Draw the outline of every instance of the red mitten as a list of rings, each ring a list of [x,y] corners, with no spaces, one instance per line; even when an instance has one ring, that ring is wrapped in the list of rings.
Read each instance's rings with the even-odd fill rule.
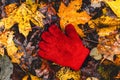
[[[84,61],[89,53],[89,50],[85,47],[84,46],[82,43],[82,42],[79,37],[72,24],[68,24],[65,28],[65,33],[64,33],[55,25],[51,25],[49,29],[49,31],[43,32],[41,36],[43,40],[44,41],[40,41],[39,45],[40,49],[38,53],[39,55],[39,56],[43,57],[43,58],[54,62],[63,66],[66,66],[71,68],[75,70],[79,70],[79,69],[82,65]]]

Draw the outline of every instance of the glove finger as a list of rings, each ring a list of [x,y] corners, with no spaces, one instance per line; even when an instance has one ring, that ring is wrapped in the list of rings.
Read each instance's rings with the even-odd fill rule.
[[[60,36],[64,36],[64,35],[60,29],[55,25],[51,25],[49,29],[49,32],[54,36],[58,38],[62,37]]]
[[[52,36],[49,32],[43,32],[41,36],[42,39],[46,42],[50,43],[54,42],[54,38]]]
[[[45,41],[41,41],[39,44],[40,49],[45,51],[46,52],[50,52],[51,50],[51,48],[52,50],[54,46],[52,45],[54,44],[50,44],[43,42]]]
[[[66,24],[65,31],[68,37],[72,38],[73,39],[79,39],[79,37],[73,25],[72,24],[68,24],[67,26]]]

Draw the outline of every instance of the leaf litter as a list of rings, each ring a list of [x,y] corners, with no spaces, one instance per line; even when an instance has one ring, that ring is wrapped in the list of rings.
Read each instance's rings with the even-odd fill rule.
[[[101,0],[58,0],[60,1],[54,0],[25,0],[2,0],[0,3],[0,56],[0,80],[55,80],[108,80],[119,80],[120,78],[120,30],[119,9],[120,9],[118,6],[119,0],[105,0],[107,1]],[[38,57],[37,53],[39,49],[38,44],[41,39],[41,36],[40,38],[42,32],[46,31],[51,24],[55,24],[58,25],[64,32],[64,26],[69,23],[72,23],[80,36],[84,45],[91,50],[90,54],[79,71],[75,71],[67,67],[63,67],[59,65],[52,62],[46,60],[40,57]]]

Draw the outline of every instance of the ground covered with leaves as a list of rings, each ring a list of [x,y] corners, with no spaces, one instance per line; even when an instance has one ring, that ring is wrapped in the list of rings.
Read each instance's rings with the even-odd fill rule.
[[[0,3],[0,80],[120,80],[120,5],[119,7],[120,0],[1,0]],[[39,56],[38,55],[39,47],[39,43],[41,39],[41,34],[48,29],[50,25],[55,24],[64,32],[65,25],[71,23],[74,27],[77,32],[82,40],[82,43],[91,51],[81,68],[77,71],[70,69],[72,68],[62,66],[54,63],[50,61],[44,59]]]

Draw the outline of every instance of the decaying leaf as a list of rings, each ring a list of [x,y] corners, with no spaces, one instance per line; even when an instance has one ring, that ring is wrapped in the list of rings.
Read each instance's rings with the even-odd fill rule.
[[[120,79],[120,70],[117,75],[116,77],[115,75],[115,79]]]
[[[3,18],[0,22],[0,27],[4,25],[5,27],[5,29],[9,29],[16,23],[20,24],[19,25],[19,31],[26,37],[31,29],[30,21],[31,21],[37,26],[43,27],[43,21],[41,20],[45,17],[38,11],[37,10],[37,4],[34,4],[30,5],[26,3],[23,3],[23,4],[13,11],[12,12],[7,18]]]
[[[95,77],[99,79],[99,80],[101,80],[100,77],[101,79],[101,75],[100,75],[97,70],[98,64],[98,62],[97,64],[93,58],[90,62],[89,60],[85,67],[84,66],[81,70],[81,80],[85,80],[89,77]]]
[[[119,69],[120,63],[120,21],[119,16],[120,18],[120,9],[119,5],[120,1],[118,0],[19,0],[1,0],[0,3],[0,11],[1,13],[0,18],[2,18],[0,21],[0,80],[99,80],[103,80],[103,78],[107,80],[109,80],[120,79],[120,67]],[[91,50],[90,55],[88,55],[87,59],[84,63],[82,67],[79,71],[75,71],[68,68],[62,67],[51,62],[45,60],[47,64],[43,64],[44,60],[40,59],[42,58],[37,56],[38,46],[38,44],[41,39],[40,35],[41,35],[42,31],[45,31],[48,27],[49,25],[54,24],[54,23],[64,29],[66,24],[70,23],[74,25],[76,30],[80,36],[85,38],[82,38],[82,42]],[[99,60],[104,61],[102,64],[99,64]],[[43,27],[44,24],[44,29],[39,28],[39,27]],[[17,26],[13,26],[14,24],[18,24]],[[94,19],[94,16],[98,16],[96,17]],[[13,29],[14,33],[11,31]],[[11,62],[13,62],[13,66],[12,64]],[[17,3],[12,3],[15,2]],[[60,20],[60,25],[59,23]],[[5,56],[7,55],[8,57]],[[112,79],[110,78],[113,77]]]
[[[81,37],[85,36],[84,35],[84,34],[80,28],[79,29],[78,24],[84,24],[89,21],[91,17],[88,15],[86,11],[80,12],[80,13],[76,11],[79,10],[82,4],[82,0],[74,0],[70,2],[68,6],[64,6],[66,5],[63,3],[61,3],[59,10],[58,16],[60,17],[60,25],[63,30],[65,28],[65,24],[66,26],[69,22],[70,23],[74,25],[76,30]]]
[[[94,58],[96,60],[98,60],[102,59],[102,55],[98,53],[98,52],[97,48],[93,48],[90,53],[90,56]]]
[[[12,80],[10,79],[12,72],[13,74],[13,66],[9,58],[5,55],[1,57],[0,55],[0,80]]]
[[[114,61],[115,64],[119,66],[120,66],[120,54],[116,55],[116,57]]]
[[[72,80],[70,79],[76,80],[80,80],[80,71],[73,71],[68,68],[62,67],[64,68],[62,68],[56,73],[56,77],[60,80]]]
[[[120,46],[119,42],[120,38],[116,39],[116,36],[120,33],[114,33],[108,36],[100,37],[99,40],[99,44],[97,45],[98,53],[103,54],[104,59],[107,59],[113,62],[114,62],[114,59],[113,59],[115,55],[120,54]]]

